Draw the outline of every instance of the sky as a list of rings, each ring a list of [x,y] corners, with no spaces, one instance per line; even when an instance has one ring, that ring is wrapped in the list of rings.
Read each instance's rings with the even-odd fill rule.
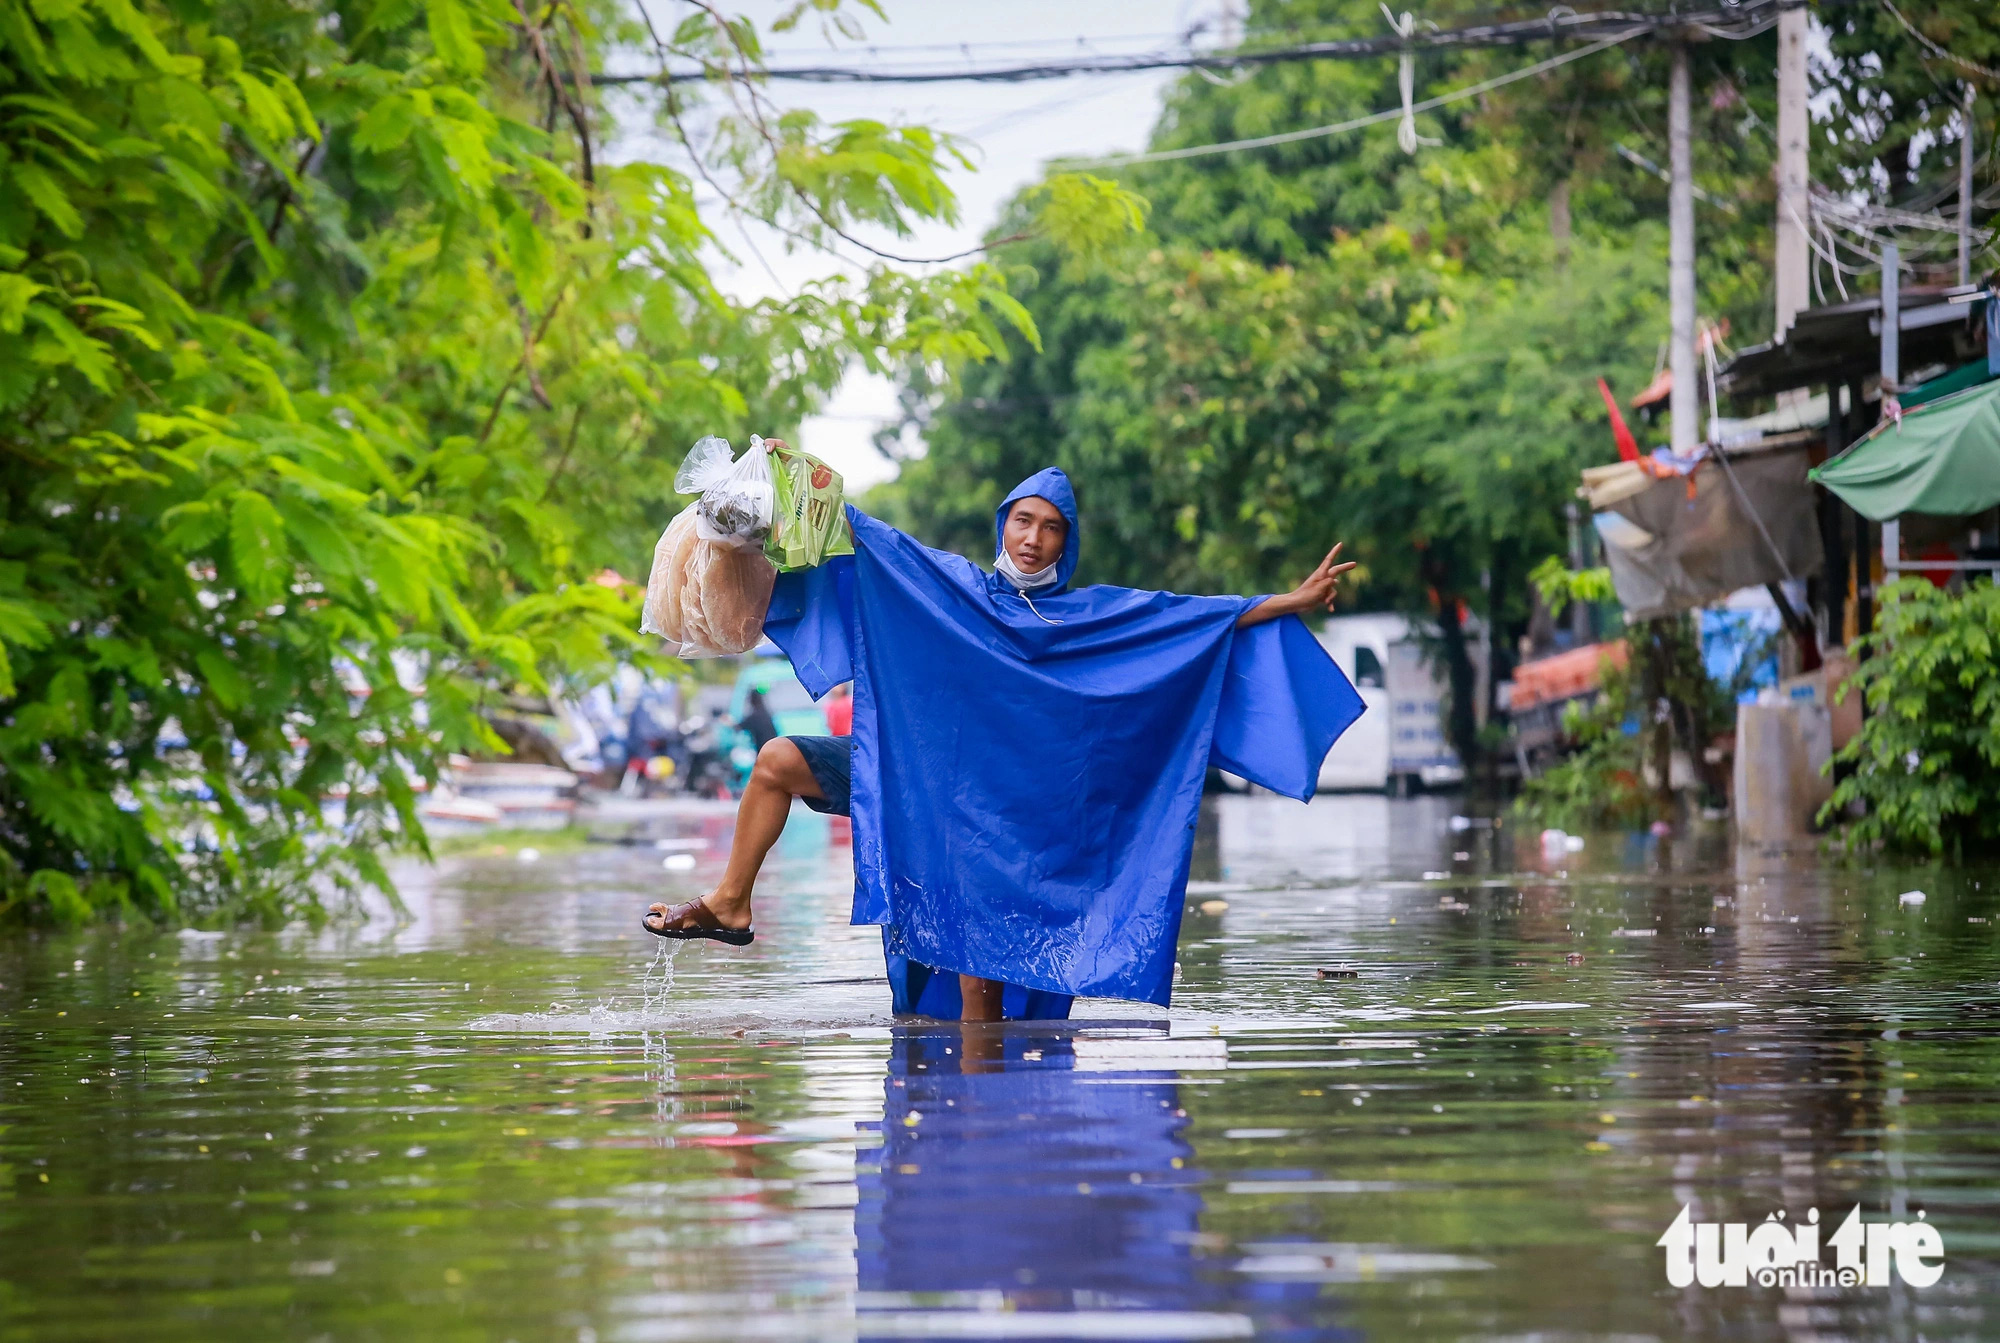
[[[921,123],[969,140],[977,171],[952,174],[962,216],[957,226],[925,225],[909,238],[862,234],[870,243],[905,256],[944,256],[974,246],[1012,194],[1041,176],[1045,160],[1143,148],[1166,87],[1180,72],[1151,71],[1021,82],[902,85],[773,84],[774,95],[783,105],[809,107],[829,122],[857,117]],[[850,4],[866,31],[862,42],[827,41],[810,18],[792,33],[769,36],[768,64],[933,65],[965,60],[985,64],[1092,54],[1125,54],[1180,47],[1189,28],[1207,25],[1196,45],[1214,45],[1226,0],[1009,0],[1005,4],[950,0],[881,0],[887,24]],[[877,428],[897,418],[893,384],[854,367],[820,413],[804,420],[797,444],[841,471],[851,493],[892,477],[896,468],[870,441]],[[787,248],[786,239],[761,225],[731,223],[726,208],[703,186],[704,210],[736,262],[717,256],[713,273],[723,290],[745,300],[795,293],[810,280],[853,268],[823,254]],[[665,140],[641,140],[624,151],[675,164],[685,155]],[[763,32],[786,5],[755,0],[728,8],[752,17]],[[681,6],[646,0],[657,24],[672,24]]]

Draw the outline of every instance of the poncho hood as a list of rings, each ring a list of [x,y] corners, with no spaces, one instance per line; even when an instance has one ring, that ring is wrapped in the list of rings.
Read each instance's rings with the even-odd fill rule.
[[[1006,520],[1014,503],[1026,497],[1041,497],[1056,507],[1066,519],[1068,526],[1064,549],[1056,564],[1058,579],[1052,586],[1037,591],[1036,596],[1053,595],[1067,588],[1078,564],[1080,552],[1080,538],[1078,512],[1074,492],[1068,476],[1059,468],[1050,467],[1037,472],[1019,483],[996,510],[996,557],[1003,548]]]

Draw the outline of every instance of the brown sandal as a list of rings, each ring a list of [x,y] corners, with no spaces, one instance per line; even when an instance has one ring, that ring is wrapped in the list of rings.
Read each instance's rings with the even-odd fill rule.
[[[697,912],[708,921],[704,924],[680,927],[654,927],[650,921],[655,915],[650,909],[642,918],[642,928],[656,936],[677,940],[714,940],[732,946],[747,946],[754,940],[754,929],[732,929],[721,926],[712,910],[705,904],[705,897],[671,907],[656,916],[665,924],[676,923]]]

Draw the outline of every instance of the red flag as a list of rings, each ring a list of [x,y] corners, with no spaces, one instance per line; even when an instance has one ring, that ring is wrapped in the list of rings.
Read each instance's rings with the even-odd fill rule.
[[[1640,454],[1635,440],[1624,421],[1614,396],[1605,379],[1599,377],[1597,384],[1608,411],[1616,443],[1622,460],[1635,462],[1640,460]]]

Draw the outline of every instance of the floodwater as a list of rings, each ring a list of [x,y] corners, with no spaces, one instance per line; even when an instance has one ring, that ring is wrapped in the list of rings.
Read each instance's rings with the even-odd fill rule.
[[[1305,809],[1278,798],[1222,798],[1201,838],[1173,1010],[1088,1002],[1069,1025],[980,1030],[890,1021],[874,931],[845,925],[849,854],[838,822],[799,812],[760,888],[755,947],[663,946],[637,928],[646,899],[697,893],[724,855],[726,809],[653,817],[634,844],[468,858],[409,875],[406,913],[310,932],[6,934],[0,942],[0,1336],[9,1339],[1513,1339],[1988,1339],[2000,1337],[2000,901],[1975,872],[1910,874],[1733,858],[1720,840],[1594,837],[1579,854],[1503,829],[1452,826],[1452,800],[1324,796]],[[1819,1218],[1822,1246],[1857,1204],[1864,1219],[1934,1226],[1944,1269],[1934,1285],[1672,1287],[1658,1241],[1685,1205],[1695,1223]]]

